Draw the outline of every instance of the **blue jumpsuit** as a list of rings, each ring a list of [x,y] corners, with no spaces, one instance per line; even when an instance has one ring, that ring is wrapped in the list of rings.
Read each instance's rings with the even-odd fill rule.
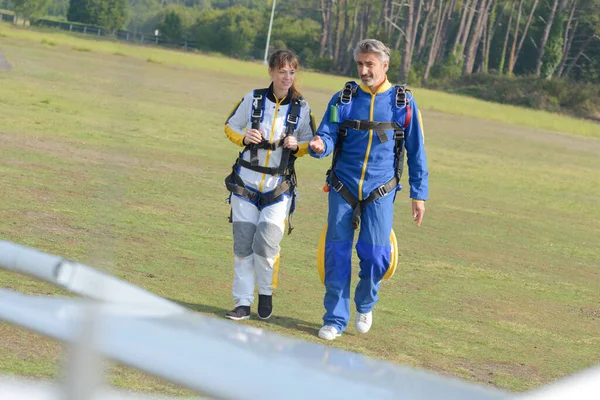
[[[396,105],[396,88],[386,80],[373,95],[367,86],[360,85],[350,106],[339,106],[339,122],[330,122],[330,109],[338,103],[340,92],[333,96],[316,134],[321,137],[325,145],[325,152],[319,155],[310,150],[311,157],[322,158],[331,154],[337,142],[339,123],[348,119],[387,122],[395,121],[403,127],[408,117],[409,123],[405,130],[405,144],[409,174],[410,196],[416,200],[426,200],[428,195],[428,174],[420,112],[412,95],[407,94],[408,107],[399,109]],[[330,190],[329,197],[328,230],[326,234],[324,264],[325,272],[324,325],[333,326],[341,333],[347,327],[350,314],[351,259],[354,230],[351,225],[353,209],[336,191]],[[360,264],[359,280],[354,297],[358,313],[369,313],[377,302],[380,282],[390,266],[390,237],[393,221],[393,207],[396,191],[391,192],[368,204],[362,214],[356,249]],[[382,142],[374,131],[349,129],[334,169],[338,178],[359,201],[366,199],[372,191],[391,180],[395,175],[394,130],[385,130],[389,140]]]

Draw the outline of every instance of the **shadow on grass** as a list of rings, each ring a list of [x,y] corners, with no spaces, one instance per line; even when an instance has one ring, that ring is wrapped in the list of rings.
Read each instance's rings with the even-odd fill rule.
[[[267,320],[260,320],[255,313],[252,314],[251,319],[257,320],[266,324],[272,324],[289,329],[296,330],[316,336],[322,325],[310,322],[309,322],[285,316],[277,315],[274,309],[274,314]],[[179,301],[175,299],[169,299],[172,301],[191,310],[225,319],[225,313],[231,309],[229,309],[203,304],[196,304]]]

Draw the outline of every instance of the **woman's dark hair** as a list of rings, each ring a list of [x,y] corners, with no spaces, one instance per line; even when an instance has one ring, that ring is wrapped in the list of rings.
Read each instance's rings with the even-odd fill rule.
[[[293,51],[289,50],[278,50],[270,55],[268,63],[270,70],[274,71],[283,68],[287,65],[296,70],[298,70],[299,66],[299,61],[297,55]],[[301,97],[300,92],[295,88],[296,81],[295,78],[291,87],[294,97]]]

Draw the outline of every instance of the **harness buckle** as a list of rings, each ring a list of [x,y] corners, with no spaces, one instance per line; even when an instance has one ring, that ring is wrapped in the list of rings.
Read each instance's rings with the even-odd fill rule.
[[[403,107],[407,105],[406,93],[404,88],[400,85],[397,89],[396,94],[396,106],[399,107]]]
[[[252,112],[252,118],[261,119],[262,119],[263,115],[263,110],[258,108],[254,108]]]
[[[297,124],[299,116],[290,114],[287,116],[287,123],[295,125]]]
[[[246,194],[247,194],[247,198],[256,205],[260,198],[260,193],[248,190]]]
[[[385,185],[379,186],[376,190],[379,195],[379,197],[382,197],[386,195],[387,193],[385,189]]]
[[[402,130],[394,130],[394,140],[399,140],[404,139],[404,131]]]
[[[334,186],[332,186],[335,191],[338,192],[344,187],[343,183],[342,182],[338,180],[337,184]]]
[[[340,103],[346,105],[351,103],[353,92],[353,88],[351,84],[347,83],[341,93],[340,99]]]

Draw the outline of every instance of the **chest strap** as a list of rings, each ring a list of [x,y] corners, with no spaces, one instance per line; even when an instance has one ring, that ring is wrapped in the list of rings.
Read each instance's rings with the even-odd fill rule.
[[[332,170],[330,174],[331,188],[341,195],[344,200],[353,208],[352,225],[353,229],[358,229],[360,226],[361,215],[366,205],[382,197],[395,190],[399,180],[395,176],[385,184],[380,186],[371,192],[367,198],[361,201],[357,200],[347,187],[340,181],[334,171]]]
[[[258,151],[260,149],[275,151],[278,147],[283,147],[284,138],[293,134],[298,125],[303,100],[297,97],[291,101],[285,123],[286,127],[284,137],[278,141],[273,143],[265,140],[257,144],[248,144],[242,152],[248,150],[250,153],[250,162],[244,161],[239,164],[247,168],[259,172],[274,175],[279,174],[283,174],[286,166],[290,160],[291,153],[289,149],[283,149],[282,153],[282,157],[279,168],[270,168],[258,166],[259,162]],[[265,100],[267,89],[254,90],[253,106],[251,116],[251,127],[254,129],[260,129],[260,124],[264,116],[264,112]]]
[[[339,124],[338,135],[340,130],[345,130],[343,136],[347,136],[347,128],[358,130],[374,130],[379,138],[381,143],[387,142],[388,138],[385,130],[401,131],[403,129],[395,122],[383,122],[363,120],[346,120]]]

